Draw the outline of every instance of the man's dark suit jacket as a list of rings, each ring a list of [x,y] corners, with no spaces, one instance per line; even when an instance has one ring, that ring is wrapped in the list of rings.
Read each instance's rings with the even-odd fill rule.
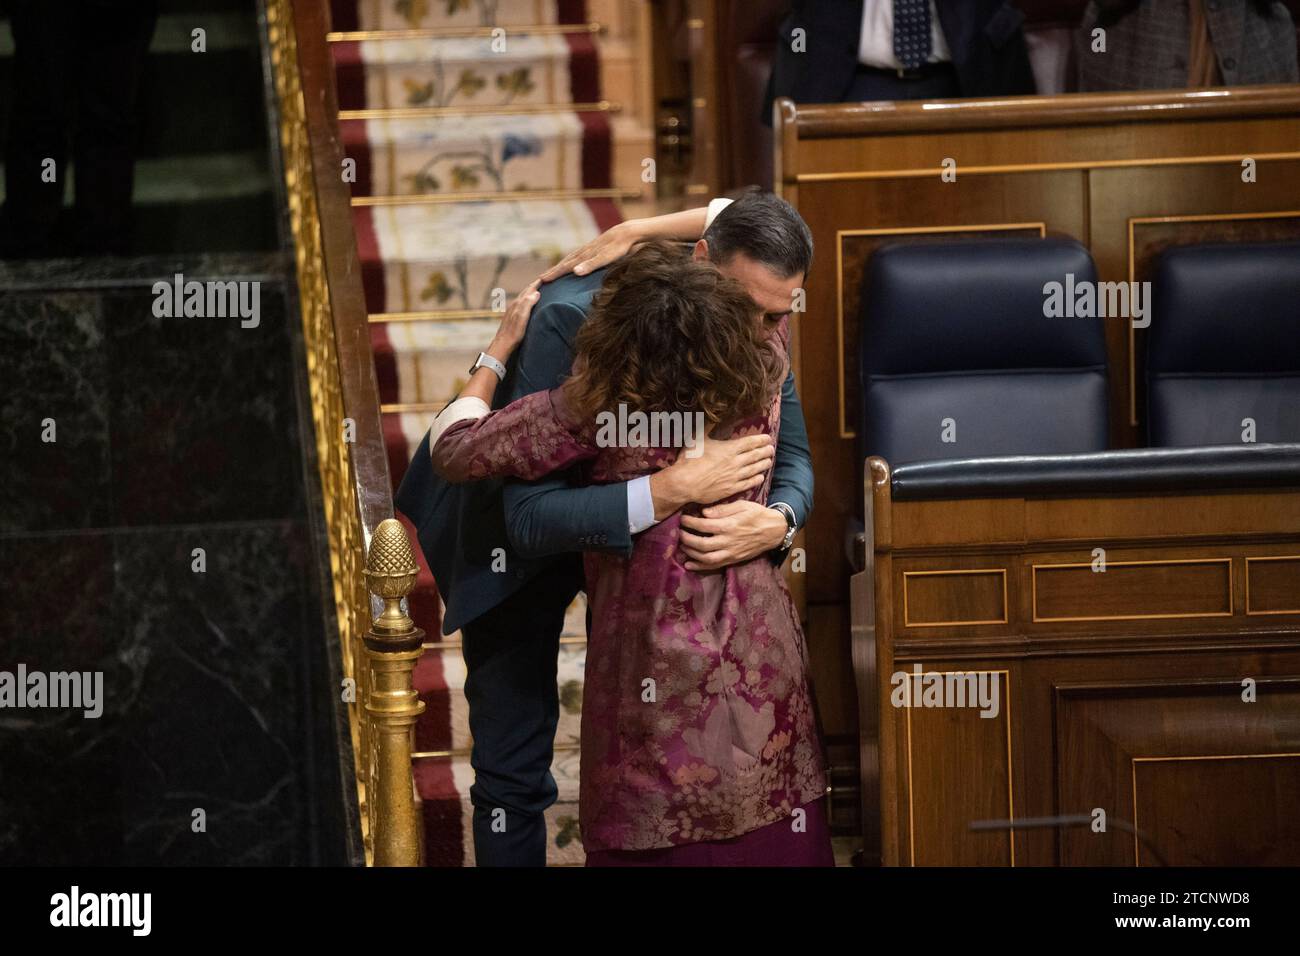
[[[864,0],[794,0],[791,14],[782,22],[764,114],[769,124],[773,99],[784,95],[799,103],[839,103],[852,84],[857,68]],[[1035,92],[1035,85],[1021,26],[1025,15],[1006,0],[936,0],[936,11],[948,45],[962,96],[1001,96]],[[792,30],[798,26],[805,30],[805,51],[792,51]]]
[[[572,483],[572,474],[558,474],[537,482],[489,480],[452,485],[433,472],[426,433],[398,490],[395,502],[417,528],[419,541],[447,607],[442,630],[448,635],[505,600],[543,569],[559,561],[578,561],[576,553],[590,549],[630,555],[633,541],[628,528],[627,490],[623,483],[580,487]],[[570,371],[575,336],[602,281],[604,269],[583,277],[570,275],[546,285],[528,323],[523,341],[507,365],[507,377],[497,389],[493,407],[497,409],[527,394],[557,386]],[[770,499],[784,501],[793,508],[802,527],[812,507],[813,477],[806,428],[791,374],[783,384],[781,422]]]

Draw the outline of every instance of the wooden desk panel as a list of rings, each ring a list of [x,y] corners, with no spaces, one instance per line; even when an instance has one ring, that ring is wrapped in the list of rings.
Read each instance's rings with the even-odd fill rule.
[[[886,464],[875,460],[864,492],[873,535],[868,569],[853,578],[853,659],[862,706],[864,814],[880,814],[863,836],[887,865],[1154,865],[1160,862],[1269,864],[1300,860],[1300,830],[1294,822],[1300,746],[1300,489],[1216,494],[892,502]],[[982,717],[966,700],[899,696],[901,686],[920,686],[934,675],[1003,674],[997,715]],[[1090,814],[1100,807],[1111,821],[1104,834],[1088,826],[971,832],[970,822]],[[1241,699],[1246,679],[1253,681],[1254,703]],[[1106,571],[1093,571],[1097,548],[1103,549]],[[1136,853],[1131,826],[1135,817],[1142,836]]]
[[[1092,251],[1101,281],[1143,280],[1157,251],[1175,243],[1300,238],[1300,87],[1281,86],[1123,94],[1080,94],[1000,100],[818,105],[780,104],[776,134],[776,189],[797,207],[813,233],[817,254],[807,281],[807,311],[797,322],[796,374],[808,424],[817,480],[816,505],[804,540],[808,555],[807,602],[828,607],[847,602],[850,571],[843,556],[845,524],[860,511],[861,459],[873,451],[857,447],[857,315],[860,278],[869,255],[884,241],[1035,234],[1076,238]],[[1139,444],[1143,428],[1140,365],[1144,335],[1121,321],[1107,325],[1112,445],[1123,448]],[[1031,508],[1024,511],[1026,523],[1081,520],[1095,527],[1101,519],[1061,508],[1045,516]],[[1256,159],[1256,182],[1242,183],[1241,159]],[[956,183],[940,180],[944,158],[956,160]],[[956,534],[935,518],[933,535]],[[828,612],[817,616],[820,623],[843,619]],[[818,637],[821,643],[848,638],[842,634]],[[1134,502],[1137,519],[1150,502]],[[914,520],[899,508],[900,523]]]

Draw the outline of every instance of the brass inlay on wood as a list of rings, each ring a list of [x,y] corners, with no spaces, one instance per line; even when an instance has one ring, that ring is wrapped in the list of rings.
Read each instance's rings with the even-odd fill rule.
[[[1008,820],[1015,821],[1014,807],[1013,766],[1010,672],[1005,670],[951,671],[925,672],[946,675],[952,674],[1002,674],[1001,683],[1003,687],[1006,737]],[[909,864],[916,867],[915,854],[915,824],[912,769],[913,757],[911,716],[912,706],[907,706],[906,711],[906,747],[908,818]],[[1007,832],[1011,867],[1015,867],[1015,851],[1014,828],[1009,827]]]
[[[1130,758],[1132,802],[1133,841],[1135,858],[1134,867],[1140,866],[1140,845],[1138,837],[1139,828],[1138,809],[1138,797],[1136,777],[1137,763],[1200,761],[1245,760],[1261,760],[1285,758],[1300,758],[1300,752],[1275,753],[1164,756],[1136,756]]]
[[[1233,563],[1231,558],[1215,558],[1162,559],[1121,561],[1105,561],[1106,572],[1089,572],[1100,576],[1110,573],[1111,569],[1136,566],[1223,565],[1227,570],[1225,594],[1227,607],[1224,611],[1199,611],[1129,614],[1060,616],[1048,617],[1040,616],[1038,606],[1038,572],[1074,569],[1091,569],[1093,565],[1089,562],[1032,565],[1031,578],[1032,621],[1036,623],[1174,619],[1213,617],[1229,617],[1233,615]]]
[[[856,430],[849,427],[847,419],[846,394],[844,288],[844,238],[855,236],[900,236],[936,234],[956,234],[987,231],[992,232],[1037,229],[1041,238],[1046,236],[1046,225],[1044,221],[1032,222],[970,224],[933,226],[869,228],[861,229],[842,229],[836,231],[836,313],[839,422],[841,438],[852,438],[856,436]]]
[[[1116,160],[1085,160],[1052,162],[1033,164],[1004,164],[957,166],[957,176],[1009,174],[1135,167],[1198,165],[1225,163],[1239,164],[1247,156],[1259,161],[1300,159],[1300,152],[1263,153],[1165,157]],[[794,178],[797,183],[814,183],[938,177],[949,170],[944,167],[926,167],[879,170],[846,171],[796,174]]]
[[[1281,555],[1277,556],[1245,557],[1245,613],[1250,616],[1261,616],[1295,614],[1300,614],[1300,606],[1290,608],[1281,608],[1265,610],[1256,610],[1252,608],[1251,597],[1251,563],[1289,561],[1300,563],[1300,555]],[[1300,592],[1296,593],[1296,604],[1300,605]]]
[[[904,626],[917,628],[932,627],[945,627],[1002,624],[1008,623],[1007,573],[1005,568],[987,568],[985,569],[955,569],[912,571],[903,571],[903,604]],[[920,622],[914,622],[910,619],[908,582],[911,577],[919,577],[969,575],[974,574],[1001,575],[1002,617],[986,619]]]
[[[1147,217],[1130,217],[1127,221],[1128,279],[1131,289],[1136,278],[1136,255],[1135,226],[1140,225],[1229,221],[1257,221],[1286,218],[1300,218],[1300,210],[1268,212],[1244,212],[1217,214],[1196,214]],[[1130,410],[1130,425],[1135,426],[1139,425],[1137,403],[1135,330],[1130,320],[1127,331],[1128,375]]]

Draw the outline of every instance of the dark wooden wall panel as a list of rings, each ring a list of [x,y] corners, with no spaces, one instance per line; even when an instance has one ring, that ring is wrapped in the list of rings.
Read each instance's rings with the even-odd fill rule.
[[[1061,813],[1088,813],[1101,806],[1112,819],[1105,835],[1076,828],[1060,832],[1060,863],[1070,865],[1232,865],[1247,861],[1260,865],[1294,865],[1300,861],[1300,677],[1267,679],[1256,668],[1259,661],[1219,659],[1212,666],[1221,678],[1182,683],[1175,681],[1084,686],[1059,685],[1055,688],[1057,739],[1055,766]],[[1244,677],[1257,680],[1257,700],[1251,704],[1242,700]],[[1136,825],[1141,839],[1114,826],[1114,817]]]

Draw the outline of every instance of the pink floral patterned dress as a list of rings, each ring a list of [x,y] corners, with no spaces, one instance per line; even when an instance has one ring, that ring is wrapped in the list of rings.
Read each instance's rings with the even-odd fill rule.
[[[689,572],[678,543],[679,514],[639,534],[630,557],[588,552],[584,559],[591,620],[581,724],[580,826],[586,851],[647,850],[738,837],[790,817],[795,810],[825,795],[826,777],[807,680],[807,651],[801,627],[781,570],[765,555],[714,573]],[[597,447],[595,422],[577,421],[559,389],[531,394],[485,417],[454,422],[442,434],[431,452],[438,471],[453,482],[507,475],[529,480],[579,463],[586,483],[620,482],[657,471],[675,459],[675,448]],[[765,432],[776,438],[780,422],[779,391],[765,414],[734,424],[724,438]],[[744,497],[765,504],[771,477]],[[777,336],[786,341],[784,323]]]

